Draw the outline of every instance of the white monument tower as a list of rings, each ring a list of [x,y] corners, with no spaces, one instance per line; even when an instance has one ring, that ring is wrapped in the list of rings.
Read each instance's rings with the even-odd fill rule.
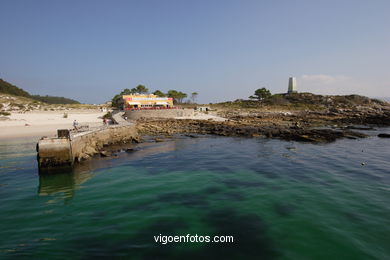
[[[288,94],[292,93],[296,93],[298,92],[297,89],[297,82],[295,77],[290,77],[289,79],[288,88],[288,92],[287,92]]]

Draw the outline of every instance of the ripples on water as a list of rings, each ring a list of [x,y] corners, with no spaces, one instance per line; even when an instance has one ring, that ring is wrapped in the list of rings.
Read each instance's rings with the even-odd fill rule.
[[[47,176],[38,176],[35,158],[35,141],[26,140],[1,143],[0,151],[0,258],[64,258],[81,259],[95,256],[108,257],[129,257],[135,259],[176,259],[180,258],[233,259],[390,259],[390,152],[389,148],[390,140],[373,137],[361,140],[342,140],[329,144],[317,145],[275,140],[210,137],[195,138],[184,138],[156,144],[141,144],[136,152],[119,154],[118,158],[93,160],[77,167],[74,172]],[[234,244],[174,244],[163,245],[154,243],[153,236],[160,235],[234,235]]]

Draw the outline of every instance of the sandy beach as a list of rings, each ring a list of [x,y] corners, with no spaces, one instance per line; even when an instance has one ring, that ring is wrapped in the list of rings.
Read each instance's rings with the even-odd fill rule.
[[[73,128],[72,124],[73,120],[77,120],[80,125],[89,125],[90,127],[97,126],[102,124],[102,117],[105,113],[98,110],[76,110],[74,111],[37,111],[22,113],[13,113],[5,120],[0,120],[0,140],[23,137],[29,137],[54,136],[56,133],[57,129],[69,129]],[[64,113],[67,113],[68,117],[64,118]]]

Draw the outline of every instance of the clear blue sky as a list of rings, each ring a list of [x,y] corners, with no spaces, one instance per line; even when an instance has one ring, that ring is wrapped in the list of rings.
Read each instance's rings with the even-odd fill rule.
[[[31,93],[65,96],[89,103],[100,103],[108,100],[120,90],[142,84],[152,90],[159,89],[163,91],[175,89],[189,93],[198,91],[200,102],[213,102],[248,97],[259,87],[268,87],[273,93],[286,91],[289,76],[297,76],[299,90],[325,94],[343,94],[354,93],[372,96],[390,96],[390,1],[329,1],[298,1],[204,0],[107,1],[0,0],[0,77],[25,89]]]

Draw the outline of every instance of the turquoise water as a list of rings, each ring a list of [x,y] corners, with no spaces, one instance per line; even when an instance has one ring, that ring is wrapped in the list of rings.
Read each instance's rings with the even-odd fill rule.
[[[144,259],[390,259],[390,139],[381,139],[374,136],[361,140],[342,140],[329,144],[316,145],[265,139],[226,138],[222,137],[180,138],[162,143],[146,143],[138,145],[136,153],[121,153],[114,159],[97,159],[80,165],[73,172],[47,176],[38,176],[35,158],[35,140],[15,140],[0,143],[0,259],[56,259],[115,258]],[[157,235],[229,235],[234,237],[234,243],[169,243],[164,245],[153,240]]]

